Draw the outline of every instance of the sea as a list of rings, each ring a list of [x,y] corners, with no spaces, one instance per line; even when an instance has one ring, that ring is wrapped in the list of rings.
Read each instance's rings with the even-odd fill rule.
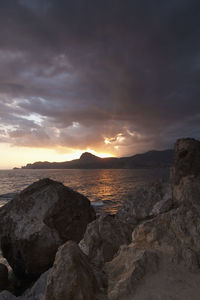
[[[79,192],[88,197],[96,211],[99,215],[104,212],[114,214],[119,210],[125,200],[133,194],[135,188],[144,184],[160,180],[165,181],[169,181],[169,169],[165,168],[166,169],[81,169],[37,170],[26,169],[8,170],[0,170],[0,206],[4,205],[9,201],[19,192],[34,182],[44,178],[49,178],[61,182],[65,185]]]

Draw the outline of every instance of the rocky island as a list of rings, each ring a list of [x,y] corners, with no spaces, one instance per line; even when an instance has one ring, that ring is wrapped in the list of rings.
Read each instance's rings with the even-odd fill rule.
[[[82,195],[57,182],[47,179],[43,179],[31,185],[0,209],[0,239],[2,254],[0,268],[0,300],[132,300],[166,300],[170,299],[179,300],[189,299],[198,300],[200,293],[200,149],[200,141],[188,138],[178,140],[175,145],[174,152],[174,161],[171,171],[170,184],[158,182],[135,189],[135,193],[124,204],[116,215],[102,215],[97,218],[89,200]]]

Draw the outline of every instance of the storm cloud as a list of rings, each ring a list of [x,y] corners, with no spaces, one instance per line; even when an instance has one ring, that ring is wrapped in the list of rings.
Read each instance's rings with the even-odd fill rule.
[[[188,136],[200,139],[200,2],[195,0],[150,1],[146,0],[72,0],[2,0],[0,6],[0,141],[20,146],[52,148],[61,146],[71,149],[84,149],[88,148],[112,153],[118,156],[129,155],[154,148],[160,149],[169,148],[178,137]]]

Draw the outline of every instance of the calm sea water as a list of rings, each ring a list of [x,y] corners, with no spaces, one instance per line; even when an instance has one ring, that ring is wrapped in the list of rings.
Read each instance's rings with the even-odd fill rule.
[[[19,170],[0,170],[0,205],[3,205],[13,197],[15,193],[19,192],[32,183],[38,180],[47,177],[59,181],[77,191],[83,194],[89,198],[95,208],[100,212],[104,211],[105,212],[116,213],[126,198],[130,196],[136,186],[157,180],[163,180],[168,181],[169,175],[169,169],[145,169],[139,170],[125,169],[109,170],[111,169],[91,170],[23,170]]]

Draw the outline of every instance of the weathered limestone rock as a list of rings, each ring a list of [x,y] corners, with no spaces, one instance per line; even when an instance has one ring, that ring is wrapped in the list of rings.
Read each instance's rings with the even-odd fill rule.
[[[156,183],[145,185],[142,187],[136,188],[134,193],[130,197],[130,198],[126,200],[118,214],[120,218],[124,219],[129,222],[133,224],[137,224],[141,221],[155,216],[165,212],[169,210],[172,206],[172,193],[170,185],[166,183],[160,182],[156,182]]]
[[[8,284],[8,270],[7,266],[1,263],[0,264],[0,290],[3,290],[7,288]]]
[[[109,300],[119,300],[127,299],[128,295],[133,295],[143,277],[149,273],[153,273],[157,271],[158,267],[158,256],[152,251],[138,249],[132,245],[126,246],[122,246],[117,256],[110,262],[105,264],[105,269],[108,276],[108,296]]]
[[[163,253],[171,255],[174,259],[179,260],[184,260],[188,267],[192,269],[197,266],[190,265],[190,261],[193,264],[195,260],[198,268],[198,260],[200,249],[200,217],[199,213],[196,209],[192,208],[190,209],[185,206],[181,206],[180,208],[174,209],[167,213],[160,215],[153,219],[145,222],[139,225],[133,232],[132,239],[135,246],[145,249],[157,250]],[[188,255],[188,262],[185,254],[188,249],[190,252],[197,259],[191,259]]]
[[[106,270],[108,274],[109,287],[108,292],[109,300],[168,300],[172,299],[179,300],[187,299],[198,300],[200,291],[199,280],[200,282],[200,272],[192,272],[185,267],[183,263],[174,262],[170,256],[166,254],[163,254],[158,251],[139,249],[133,244],[128,245],[130,246],[123,246],[120,250],[119,255],[113,259],[113,261],[106,264]]]
[[[80,241],[88,223],[94,220],[95,214],[88,199],[82,195],[66,187],[62,184],[48,179],[43,179],[33,184],[20,193],[9,203],[0,209],[0,235],[2,251],[17,276],[24,277],[36,278],[50,267],[53,263],[56,252],[59,246],[68,240]]]
[[[118,250],[121,245],[125,244],[129,244],[131,241],[132,227],[127,223],[121,220],[117,216],[111,215],[103,215],[99,217],[99,218],[88,225],[83,240],[79,244],[81,249],[89,258],[92,263],[99,267],[103,265],[105,262],[110,261]]]
[[[168,208],[161,211],[158,208],[157,213],[152,213],[154,207],[162,203],[161,196],[154,202],[153,194],[162,195],[157,188],[158,194],[156,190],[144,192],[139,190],[137,201],[135,200],[127,206],[127,211],[123,212],[126,216],[135,218],[137,223],[139,215],[140,223],[134,230],[132,236],[132,243],[127,246],[122,246],[114,259],[105,265],[105,269],[108,276],[108,294],[110,300],[119,300],[174,299],[178,300],[187,299],[191,299],[198,300],[200,292],[200,237],[200,178],[199,174],[200,168],[199,158],[200,159],[199,142],[192,139],[184,139],[178,141],[175,147],[175,163],[172,170],[172,177],[173,200]],[[146,205],[146,199],[150,202]],[[146,256],[146,260],[142,258]]]
[[[192,206],[196,208],[196,209],[200,211],[200,176],[196,177],[193,175],[189,175],[191,176],[186,176],[181,179],[178,185],[172,185],[173,193],[173,201],[175,206],[185,205],[190,207]]]
[[[193,175],[196,177],[200,174],[200,141],[190,138],[184,138],[186,139],[181,139],[177,140],[177,141],[174,148],[174,162],[173,166],[171,170],[171,183],[174,185],[178,185],[182,177]]]
[[[200,238],[200,216],[198,212],[194,207],[190,209],[184,205],[178,208],[162,214],[137,226],[133,232],[132,243],[127,246],[122,246],[113,260],[105,264],[105,268],[108,278],[108,292],[109,300],[121,300],[172,299],[182,300],[183,299],[191,299],[198,300],[200,291],[199,281],[200,279]]]
[[[181,139],[176,142],[174,151],[175,153],[174,160],[174,164],[171,170],[171,181],[173,193],[173,201],[175,205],[179,205],[183,203],[187,205],[188,201],[192,206],[200,207],[200,141],[193,139],[188,139]]]
[[[96,279],[90,264],[87,257],[80,249],[76,243],[69,241],[59,248],[58,252],[57,252],[54,264],[48,276],[46,292],[45,300],[92,300],[99,299],[98,294],[99,290]]]

